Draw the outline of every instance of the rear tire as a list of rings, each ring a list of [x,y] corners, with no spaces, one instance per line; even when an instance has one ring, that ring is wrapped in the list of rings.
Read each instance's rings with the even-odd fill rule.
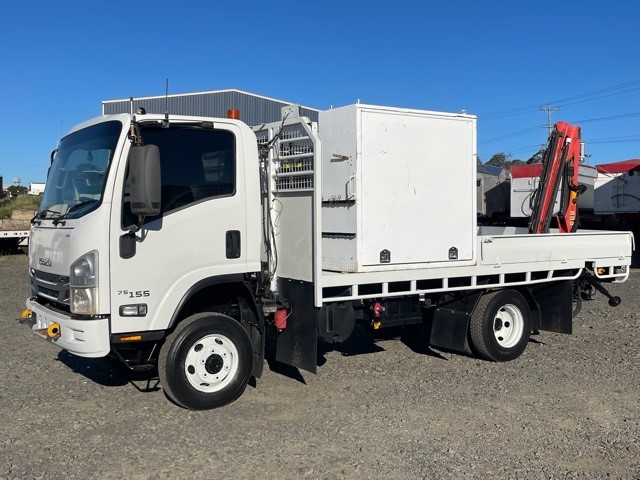
[[[208,312],[194,315],[183,320],[167,338],[160,351],[158,362],[158,372],[163,390],[168,397],[177,404],[187,409],[200,410],[216,408],[227,404],[238,398],[244,391],[251,375],[253,358],[253,350],[249,336],[242,326],[233,318],[217,313]]]
[[[470,324],[470,335],[473,348],[482,358],[495,361],[507,361],[512,360],[520,356],[527,346],[531,332],[531,310],[525,298],[518,292],[514,290],[502,290],[488,293],[481,297],[471,317]]]

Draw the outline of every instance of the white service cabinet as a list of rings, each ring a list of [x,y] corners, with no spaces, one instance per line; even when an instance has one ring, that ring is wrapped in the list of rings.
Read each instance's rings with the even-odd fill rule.
[[[469,264],[475,262],[476,214],[476,187],[475,116],[355,104],[319,113],[319,135],[322,141],[322,235],[323,270],[363,272],[427,267],[431,265],[441,267],[447,264]]]

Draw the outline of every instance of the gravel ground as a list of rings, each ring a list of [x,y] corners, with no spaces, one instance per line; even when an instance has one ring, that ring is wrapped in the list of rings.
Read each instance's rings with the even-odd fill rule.
[[[419,335],[408,342],[374,337],[360,329],[338,350],[327,351],[317,376],[269,363],[262,378],[233,404],[214,411],[194,412],[181,409],[168,401],[154,383],[121,371],[103,359],[91,360],[72,356],[33,336],[27,327],[16,322],[28,293],[25,255],[0,257],[0,321],[5,333],[0,338],[0,479],[46,478],[54,479],[277,478],[333,479],[340,478],[611,478],[640,479],[640,328],[637,293],[640,286],[640,271],[633,269],[629,282],[611,287],[612,292],[623,297],[623,304],[613,310],[602,296],[584,304],[571,336],[543,332],[532,340],[524,354],[513,362],[498,364],[424,348]]]

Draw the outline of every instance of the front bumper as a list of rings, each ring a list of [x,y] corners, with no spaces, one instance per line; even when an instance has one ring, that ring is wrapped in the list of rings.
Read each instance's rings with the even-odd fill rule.
[[[32,319],[35,323],[32,329],[36,334],[70,353],[83,357],[89,357],[93,358],[106,356],[110,351],[110,338],[109,317],[81,320],[73,319],[64,314],[50,310],[29,298],[26,303],[26,308],[32,311]],[[58,338],[52,338],[35,332],[45,330],[55,323],[59,324],[60,334]]]

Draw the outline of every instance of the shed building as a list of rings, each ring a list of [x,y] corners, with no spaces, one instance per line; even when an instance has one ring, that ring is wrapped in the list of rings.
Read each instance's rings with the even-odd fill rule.
[[[292,103],[234,89],[213,91],[135,98],[133,100],[133,113],[141,107],[145,109],[147,113],[184,115],[225,118],[228,110],[235,109],[240,110],[240,118],[250,126],[279,121],[281,117],[281,108]],[[106,100],[102,102],[102,114],[108,114],[128,113],[132,111],[131,99],[121,99],[119,100]],[[317,123],[319,110],[307,107],[300,106],[300,115],[307,117]]]
[[[46,184],[44,183],[46,182],[31,182],[29,186],[29,189],[28,194],[31,195],[39,195],[44,194]]]

